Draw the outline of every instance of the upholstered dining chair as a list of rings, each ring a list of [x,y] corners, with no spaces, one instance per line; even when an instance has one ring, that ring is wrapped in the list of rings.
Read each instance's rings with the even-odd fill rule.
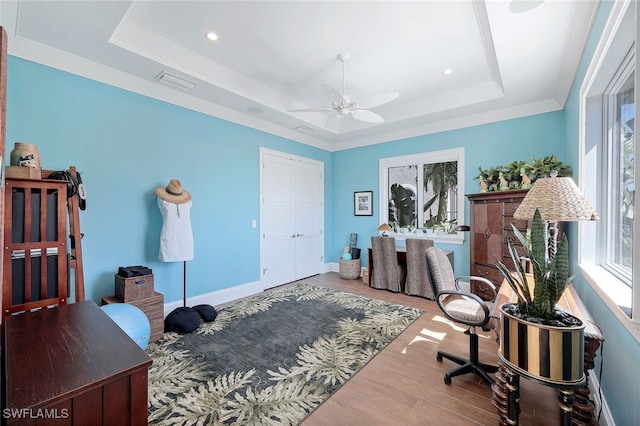
[[[444,377],[445,384],[451,384],[452,377],[469,373],[474,373],[490,384],[494,382],[488,373],[494,373],[498,370],[497,366],[484,364],[479,361],[478,336],[476,332],[476,327],[483,327],[490,321],[491,303],[485,301],[475,294],[462,291],[459,284],[460,280],[471,281],[481,281],[494,291],[494,300],[497,295],[494,284],[482,277],[468,276],[455,277],[452,267],[446,254],[440,249],[436,247],[429,247],[425,252],[428,266],[436,294],[436,302],[446,317],[452,321],[468,326],[469,344],[469,359],[445,352],[437,351],[437,361],[441,362],[443,358],[449,359],[460,366],[446,373]]]
[[[404,274],[404,267],[398,263],[395,238],[388,236],[371,236],[373,266],[370,279],[371,287],[378,289],[385,289],[395,292],[399,292],[403,290]]]
[[[425,250],[434,245],[433,240],[428,239],[408,238],[405,240],[406,248],[406,265],[407,271],[405,285],[405,293],[409,295],[425,297],[432,300],[436,297],[435,296],[428,269],[425,268],[426,261]]]

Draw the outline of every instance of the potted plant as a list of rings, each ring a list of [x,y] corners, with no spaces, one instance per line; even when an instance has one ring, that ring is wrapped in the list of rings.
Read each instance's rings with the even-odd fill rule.
[[[584,325],[580,319],[557,308],[556,306],[563,292],[572,279],[569,275],[568,241],[564,233],[554,256],[549,255],[548,236],[539,211],[536,209],[528,235],[524,235],[513,225],[513,230],[521,248],[510,237],[506,237],[509,254],[515,269],[515,273],[499,260],[496,265],[517,297],[517,303],[502,304],[500,322],[501,328],[499,358],[507,365],[519,373],[547,383],[564,384],[579,384],[584,380],[583,363],[584,339]],[[518,248],[523,251],[532,273],[527,273],[519,255]]]

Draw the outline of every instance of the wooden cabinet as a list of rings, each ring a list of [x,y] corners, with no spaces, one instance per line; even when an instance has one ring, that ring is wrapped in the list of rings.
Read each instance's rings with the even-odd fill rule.
[[[513,234],[512,223],[525,234],[527,227],[527,221],[514,219],[513,214],[525,196],[528,190],[505,191],[470,194],[466,195],[470,202],[470,247],[470,271],[471,275],[483,277],[492,281],[498,290],[503,281],[502,275],[495,265],[498,260],[504,263],[509,269],[513,270],[514,266],[505,243],[505,236],[509,235],[517,242]],[[472,291],[484,298],[491,299],[493,294],[483,283],[472,282]],[[523,255],[523,247],[518,244],[517,247],[519,254]]]
[[[67,205],[67,181],[36,179],[16,179],[6,178],[4,185],[4,198],[5,213],[4,218],[3,291],[2,304],[3,316],[11,315],[17,312],[28,311],[67,303],[68,284],[67,221],[66,209]]]
[[[6,122],[6,97],[7,75],[7,31],[2,27],[0,27],[0,159],[5,152]],[[0,241],[3,241],[4,223],[4,173],[0,178]],[[3,263],[4,250],[0,250],[0,282],[3,282]],[[3,292],[0,290],[0,306],[3,306]],[[0,167],[4,166],[5,161],[0,161]],[[4,316],[0,315],[0,324]]]
[[[91,300],[28,313],[6,317],[2,337],[2,356],[5,388],[3,394],[3,425],[80,425],[84,426],[103,425],[147,425],[148,379],[148,369],[152,362],[151,358],[109,317]]]

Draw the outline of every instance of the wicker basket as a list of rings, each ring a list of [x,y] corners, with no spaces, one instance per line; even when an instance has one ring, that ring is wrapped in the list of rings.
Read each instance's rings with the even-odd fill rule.
[[[340,259],[339,264],[339,274],[341,278],[354,280],[360,278],[361,266],[361,259],[350,260]]]

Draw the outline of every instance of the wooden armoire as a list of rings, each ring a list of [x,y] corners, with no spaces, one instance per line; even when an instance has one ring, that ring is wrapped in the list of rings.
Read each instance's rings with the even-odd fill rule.
[[[486,278],[492,282],[498,291],[503,281],[503,276],[495,265],[498,260],[504,263],[509,269],[515,270],[505,242],[505,236],[510,235],[514,242],[518,242],[513,233],[512,223],[524,234],[529,223],[525,220],[517,220],[513,218],[513,214],[529,190],[519,190],[499,191],[471,194],[467,194],[470,204],[470,274]],[[472,282],[472,292],[488,300],[493,298],[493,294],[486,285],[478,282]],[[518,251],[521,256],[524,248],[518,244]]]

